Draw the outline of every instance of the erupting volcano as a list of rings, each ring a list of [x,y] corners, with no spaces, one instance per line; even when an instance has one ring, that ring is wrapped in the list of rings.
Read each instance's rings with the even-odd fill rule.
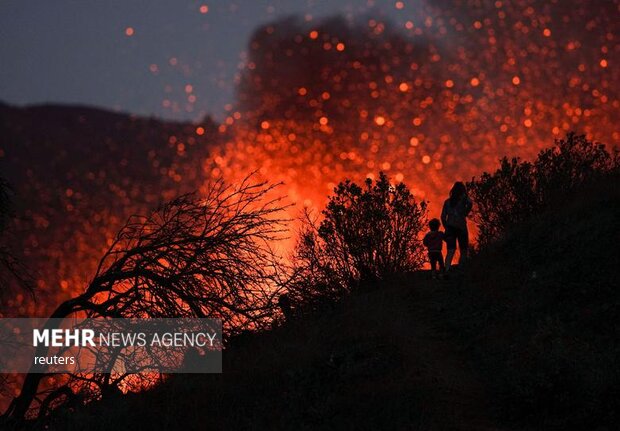
[[[258,29],[249,44],[249,53],[239,77],[238,102],[219,129],[225,140],[218,150],[211,176],[230,176],[257,168],[268,178],[286,181],[293,200],[321,207],[335,184],[347,176],[359,179],[384,171],[395,180],[407,182],[419,198],[430,199],[433,209],[454,179],[468,179],[492,167],[503,154],[530,158],[551,141],[572,129],[581,130],[588,138],[617,145],[620,139],[616,124],[619,96],[612,83],[618,80],[617,69],[608,66],[609,58],[618,52],[616,24],[609,19],[618,6],[608,3],[609,15],[583,4],[535,2],[483,2],[486,7],[476,7],[468,2],[441,2],[415,6],[403,29],[379,16],[338,17],[314,23],[292,17]]]
[[[48,297],[34,304],[24,294],[7,301],[8,308],[20,314],[40,314],[69,292],[80,291],[93,272],[98,258],[127,216],[142,212],[177,194],[201,188],[217,177],[234,182],[257,170],[263,179],[285,183],[281,191],[298,206],[291,214],[295,218],[301,206],[321,209],[334,185],[345,178],[360,180],[384,172],[394,181],[405,181],[418,199],[428,199],[434,216],[451,183],[494,168],[498,159],[507,154],[529,158],[571,129],[586,135],[588,139],[616,146],[620,143],[618,78],[619,68],[612,63],[619,53],[618,2],[558,1],[441,1],[391,4],[402,12],[402,23],[388,18],[378,9],[369,8],[365,13],[322,19],[307,17],[285,18],[256,29],[237,71],[237,102],[226,107],[228,115],[220,125],[207,118],[195,124],[165,122],[91,110],[48,107],[23,109],[2,107],[2,147],[3,173],[15,186],[16,203],[26,213],[20,218],[14,243],[24,252],[26,264],[36,272],[37,285]]]

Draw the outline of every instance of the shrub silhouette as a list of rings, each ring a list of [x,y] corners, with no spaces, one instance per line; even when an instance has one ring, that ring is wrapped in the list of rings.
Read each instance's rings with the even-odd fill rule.
[[[269,198],[276,185],[254,183],[251,175],[234,187],[221,180],[214,182],[203,195],[188,194],[170,201],[148,215],[131,217],[118,233],[112,244],[101,259],[96,273],[83,292],[61,303],[51,314],[50,318],[65,319],[83,312],[85,317],[120,317],[143,318],[180,317],[207,317],[222,318],[226,334],[268,326],[273,313],[274,287],[278,282],[279,260],[271,245],[280,239],[284,230],[282,213],[286,207],[281,204],[281,198]],[[20,394],[13,401],[4,414],[4,419],[20,422],[30,412],[34,399],[41,400],[39,393],[44,367],[34,365],[25,377]],[[72,376],[69,382],[79,391],[90,385],[101,393],[126,381],[126,374],[110,379],[109,374],[92,373]],[[40,345],[36,349],[35,356],[46,356],[49,347]],[[48,319],[44,329],[53,329],[57,322]]]
[[[13,206],[14,191],[11,185],[4,178],[0,177],[0,313],[6,312],[5,300],[16,295],[18,290],[24,290],[34,296],[34,278],[31,271],[24,265],[16,247],[14,243],[14,234],[11,228],[12,219],[16,216]]]
[[[554,146],[540,152],[536,160],[532,163],[515,158],[509,159],[505,157],[501,159],[499,169],[492,174],[485,172],[478,178],[474,178],[468,184],[468,190],[475,204],[473,217],[479,228],[478,242],[482,247],[495,240],[504,236],[506,232],[519,223],[529,219],[560,200],[581,186],[618,172],[619,160],[617,152],[609,153],[603,144],[590,142],[583,136],[571,132],[563,139],[556,141]]]
[[[306,299],[315,293],[332,298],[349,290],[371,285],[375,281],[385,279],[393,275],[418,269],[423,262],[423,248],[418,236],[426,224],[426,202],[418,203],[404,183],[391,184],[383,172],[376,182],[368,178],[362,186],[348,180],[341,182],[335,189],[326,207],[322,212],[323,218],[319,224],[307,213],[296,251],[298,283],[294,283],[295,294]]]
[[[471,262],[465,281],[469,287],[462,296],[454,295],[454,325],[468,333],[478,366],[498,400],[499,410],[516,429],[538,429],[543,422],[545,430],[586,429],[613,429],[618,422],[620,375],[620,340],[617,336],[620,295],[617,285],[620,254],[617,247],[620,237],[616,222],[620,217],[620,193],[617,176],[605,175],[599,180],[594,180],[556,197],[549,206],[522,223],[513,225],[502,235],[502,239],[481,250]]]

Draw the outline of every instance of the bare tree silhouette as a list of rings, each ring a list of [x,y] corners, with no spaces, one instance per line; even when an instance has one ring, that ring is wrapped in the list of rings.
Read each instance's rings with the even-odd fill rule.
[[[2,306],[5,298],[13,292],[13,288],[19,288],[24,289],[32,294],[34,289],[33,277],[30,276],[23,263],[16,255],[14,248],[9,245],[10,228],[11,220],[14,216],[13,203],[14,193],[10,183],[0,176],[0,306]]]
[[[13,203],[14,192],[8,181],[0,176],[0,313],[4,312],[5,299],[14,295],[16,290],[21,289],[26,291],[34,296],[34,279],[21,260],[14,254],[15,248],[11,247],[9,238],[11,234],[10,226],[12,217],[14,216]],[[9,374],[0,374],[0,394],[5,396],[11,393],[13,388],[16,383],[16,376]],[[1,363],[4,358],[0,358]],[[1,343],[6,340],[0,340]]]
[[[95,275],[83,293],[60,304],[49,318],[63,318],[80,313],[89,317],[200,317],[221,318],[228,333],[245,329],[258,328],[268,323],[278,292],[275,288],[280,275],[279,260],[272,247],[284,232],[283,199],[270,197],[277,186],[263,182],[255,183],[251,174],[239,186],[226,185],[221,179],[211,186],[205,196],[191,194],[182,196],[164,205],[148,216],[132,216],[118,233],[115,240],[101,259]],[[5,418],[20,420],[26,416],[37,393],[44,371],[33,366],[25,378],[21,391],[4,414]],[[35,354],[42,357],[47,351],[46,346],[38,346]],[[99,380],[109,385],[110,379]],[[49,401],[42,404],[47,408]]]

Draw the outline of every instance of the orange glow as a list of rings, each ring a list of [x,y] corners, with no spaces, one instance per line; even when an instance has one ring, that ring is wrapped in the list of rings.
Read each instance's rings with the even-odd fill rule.
[[[129,37],[133,36],[134,34],[134,28],[130,27],[127,27],[125,30],[125,35]]]
[[[199,10],[201,14],[205,14],[208,13],[209,9],[208,5],[204,4],[200,6]]]
[[[512,155],[531,160],[542,149],[573,128],[611,146],[619,146],[618,113],[620,101],[615,87],[620,69],[610,64],[619,37],[613,25],[604,21],[589,23],[579,10],[565,12],[570,19],[565,23],[541,9],[534,17],[524,18],[518,2],[487,2],[485,19],[463,6],[458,16],[422,1],[414,11],[403,1],[407,14],[396,28],[380,15],[369,18],[350,33],[310,17],[290,33],[276,23],[258,33],[257,48],[248,50],[237,91],[243,96],[226,107],[223,121],[215,125],[192,125],[165,138],[164,145],[178,159],[166,160],[162,148],[153,148],[147,163],[162,179],[148,199],[148,205],[175,197],[181,188],[205,190],[208,183],[220,176],[233,183],[255,170],[262,179],[285,182],[281,192],[297,205],[290,215],[295,219],[302,204],[321,210],[335,185],[347,177],[358,182],[383,170],[394,181],[403,178],[418,198],[429,199],[430,216],[436,216],[454,180],[467,180],[485,170],[495,169],[499,157]],[[111,184],[119,206],[88,216],[88,222],[73,223],[81,230],[71,234],[71,248],[59,249],[49,259],[59,263],[39,281],[45,290],[57,289],[59,297],[81,289],[92,276],[97,260],[128,214],[142,213],[151,206],[137,207],[135,197],[143,193],[142,186],[115,179],[127,171],[127,160],[119,162],[119,171],[85,173],[91,182]],[[168,110],[182,110],[196,98],[196,73],[190,73],[178,84],[167,83],[160,104]],[[175,52],[153,64],[143,64],[147,75],[191,72],[192,60]],[[62,209],[68,214],[82,208],[83,190],[71,183],[72,195],[67,194],[67,185],[61,189]],[[53,219],[37,215],[36,222],[42,232]],[[75,265],[72,251],[77,250],[81,265]],[[594,49],[587,45],[589,38],[596,41]],[[588,31],[580,38],[580,26]],[[198,169],[189,163],[198,159]],[[425,45],[426,36],[435,43]]]

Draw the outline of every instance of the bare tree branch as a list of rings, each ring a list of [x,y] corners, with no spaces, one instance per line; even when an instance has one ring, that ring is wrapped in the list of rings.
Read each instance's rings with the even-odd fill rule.
[[[272,185],[262,182],[253,182],[254,176],[248,176],[237,186],[226,185],[222,180],[216,181],[202,197],[195,194],[182,195],[148,215],[137,215],[130,217],[100,261],[95,275],[83,293],[60,304],[50,317],[63,318],[79,313],[92,317],[128,317],[137,318],[182,317],[206,317],[223,319],[225,333],[264,327],[270,322],[282,264],[273,247],[275,242],[282,238],[285,232],[284,204],[281,197],[271,198],[279,184]],[[4,416],[20,420],[26,415],[36,395],[42,377],[41,370],[32,368],[25,378],[20,395],[15,400]],[[39,356],[45,355],[47,347],[39,346],[35,354]]]

